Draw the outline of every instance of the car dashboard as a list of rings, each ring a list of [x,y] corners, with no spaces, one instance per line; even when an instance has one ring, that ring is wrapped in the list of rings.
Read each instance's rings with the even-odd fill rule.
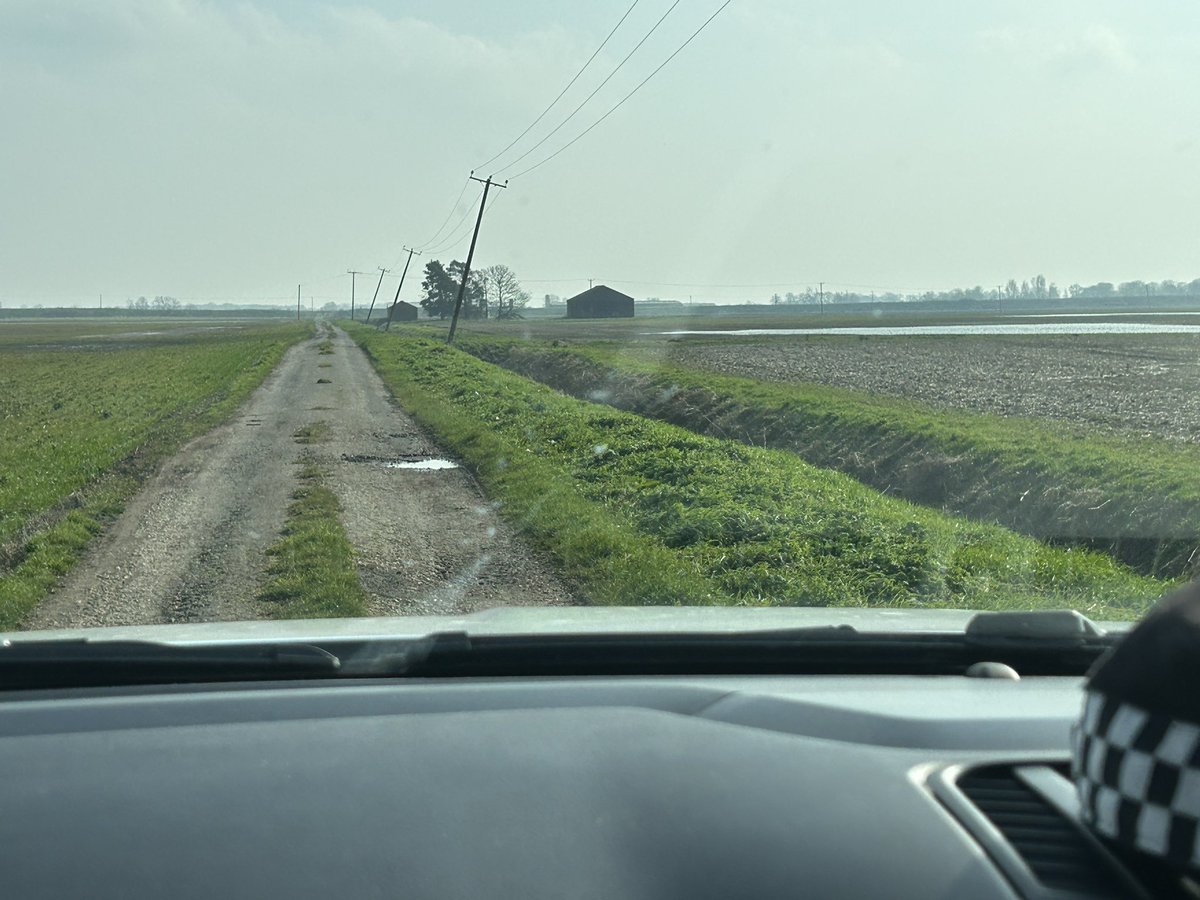
[[[679,676],[313,681],[15,692],[0,697],[0,856],[6,895],[17,897],[722,897],[855,897],[972,898],[1138,896],[1145,885],[1076,825],[1068,769],[1070,728],[1080,709],[1082,679],[840,676]]]

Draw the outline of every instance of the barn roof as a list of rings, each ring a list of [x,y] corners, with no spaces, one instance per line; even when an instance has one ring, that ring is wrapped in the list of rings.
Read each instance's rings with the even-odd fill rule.
[[[599,301],[606,301],[619,300],[632,302],[634,298],[630,296],[611,288],[606,285],[601,284],[593,287],[573,297],[568,298],[568,302],[584,299]]]

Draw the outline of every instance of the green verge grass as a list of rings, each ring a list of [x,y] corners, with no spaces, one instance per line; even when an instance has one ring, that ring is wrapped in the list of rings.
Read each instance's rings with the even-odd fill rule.
[[[173,330],[123,341],[105,337],[117,327],[111,323],[92,340],[97,323],[69,322],[31,326],[27,334],[16,324],[0,325],[0,628],[15,628],[79,557],[87,543],[137,489],[146,473],[182,444],[228,417],[271,371],[289,346],[312,333],[309,325],[260,324],[202,331]]]
[[[602,397],[609,404],[707,434],[794,451],[813,464],[838,469],[870,485],[921,504],[1003,525],[1044,540],[1102,550],[1151,574],[1174,576],[1188,570],[1200,541],[1200,452],[1163,441],[1081,434],[1053,423],[932,409],[911,401],[810,384],[778,384],[705,372],[648,357],[649,350],[594,343],[564,346],[493,336],[467,338],[461,345],[472,353],[576,396]]]
[[[679,427],[569,397],[434,340],[349,326],[401,403],[467,461],[513,521],[550,553],[593,602],[889,606],[937,606],[984,609],[1073,607],[1099,617],[1135,617],[1170,586],[1168,582],[1138,575],[1101,554],[1053,548],[998,526],[981,524],[882,495],[843,474],[809,465],[794,454],[701,436]],[[610,565],[618,552],[626,560],[623,568]]]
[[[358,578],[352,549],[340,519],[340,506],[335,495],[324,483],[324,473],[312,463],[305,463],[299,476],[302,485],[293,496],[282,536],[268,551],[267,583],[257,598],[268,605],[275,617],[283,619],[363,616],[367,614],[367,599]]]

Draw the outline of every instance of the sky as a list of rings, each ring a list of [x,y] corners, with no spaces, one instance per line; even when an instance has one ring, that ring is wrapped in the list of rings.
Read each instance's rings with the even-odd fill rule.
[[[298,283],[305,299],[348,301],[355,268],[357,297],[370,296],[380,266],[392,268],[384,289],[393,292],[406,247],[421,247],[401,296],[416,301],[425,260],[465,258],[480,187],[467,174],[510,179],[486,211],[474,262],[510,265],[533,296],[574,294],[596,279],[639,297],[764,302],[772,293],[813,288],[916,291],[995,285],[1041,273],[1056,283],[1200,278],[1200,4],[1185,0],[1138,4],[1083,0],[889,2],[885,0],[734,0],[677,56],[604,121],[552,159],[522,175],[592,125],[683,44],[724,0],[641,0],[558,104],[512,149],[489,161],[534,122],[604,40],[633,0],[423,0],[371,3],[163,0],[0,0],[0,304],[90,305],[163,294],[189,301],[294,302]],[[612,72],[665,13],[662,23],[573,118],[514,165]]]

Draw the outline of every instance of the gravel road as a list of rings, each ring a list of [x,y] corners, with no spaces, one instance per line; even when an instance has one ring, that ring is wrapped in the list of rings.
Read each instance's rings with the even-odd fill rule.
[[[315,461],[328,472],[328,483],[342,502],[344,525],[356,552],[361,580],[377,615],[460,613],[501,605],[554,605],[574,602],[547,564],[518,540],[464,469],[454,468],[430,470],[390,468],[386,463],[446,456],[392,400],[362,351],[342,331],[333,331],[333,353],[319,353],[320,337],[294,346],[234,419],[188,444],[149,481],[58,588],[31,616],[27,629],[265,618],[270,611],[254,599],[266,569],[266,550],[279,536],[302,461]],[[327,440],[304,446],[293,437],[298,429],[322,421],[330,426]]]
[[[815,382],[913,399],[942,408],[963,409],[1012,416],[1056,419],[1110,433],[1132,433],[1189,442],[1200,442],[1200,341],[1193,335],[1083,335],[1010,338],[981,337],[828,339],[726,343],[672,342],[665,355],[681,364],[762,380]]]

